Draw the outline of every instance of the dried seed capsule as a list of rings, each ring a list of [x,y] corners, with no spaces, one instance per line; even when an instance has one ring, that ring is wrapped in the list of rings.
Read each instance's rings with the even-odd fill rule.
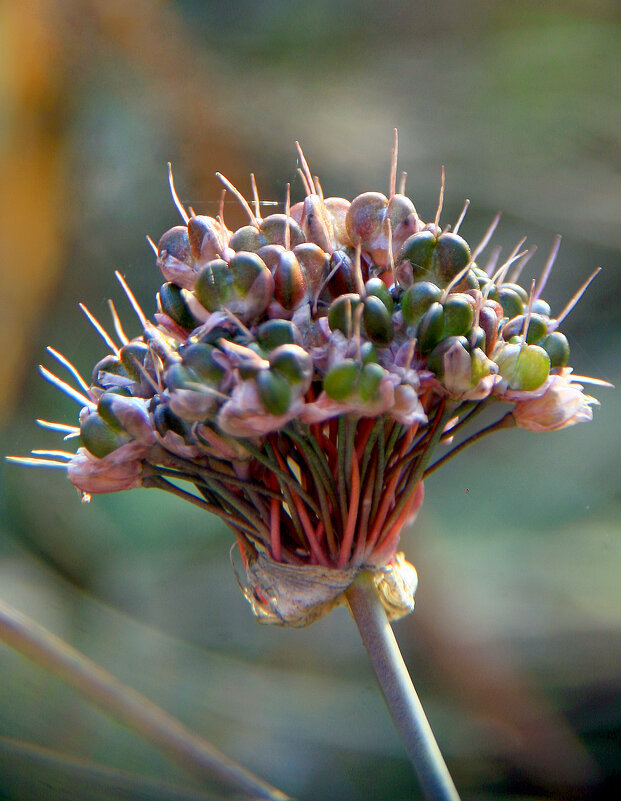
[[[356,308],[360,305],[361,301],[360,295],[353,293],[347,293],[334,300],[331,305],[328,314],[328,322],[331,330],[339,330],[348,338],[354,335],[354,313]]]
[[[568,341],[564,334],[559,331],[555,331],[548,335],[539,343],[548,354],[550,358],[551,368],[566,366],[569,360],[570,350]]]
[[[306,238],[303,231],[294,219],[283,214],[277,213],[267,216],[260,224],[259,229],[264,239],[266,244],[275,244],[286,246],[286,231],[288,226],[289,232],[289,249],[291,250],[296,246],[305,242]]]
[[[439,301],[442,296],[442,291],[437,285],[429,281],[419,281],[408,288],[403,295],[401,299],[401,309],[404,320],[408,325],[415,325],[431,305]]]
[[[256,226],[252,225],[247,225],[236,230],[231,237],[229,241],[229,247],[237,252],[242,251],[249,251],[254,252],[266,244],[265,238]]]
[[[386,306],[380,298],[374,295],[368,295],[364,300],[364,307],[362,317],[365,330],[369,339],[379,346],[386,346],[392,341],[394,334],[394,328],[391,315]]]
[[[92,454],[98,458],[102,458],[128,442],[132,439],[123,432],[117,429],[113,429],[98,413],[92,412],[83,419],[80,424],[80,437],[85,448]]]
[[[360,373],[360,366],[352,359],[344,359],[340,362],[332,366],[327,372],[323,381],[323,388],[328,396],[337,401],[344,400],[353,394],[356,388]]]
[[[332,237],[331,244],[333,248],[336,248],[348,245],[353,245],[347,232],[346,221],[347,212],[350,206],[350,201],[339,197],[330,197],[324,199],[324,206],[332,225]]]
[[[457,293],[449,295],[444,304],[444,328],[446,336],[452,336],[465,335],[473,325],[474,319],[474,311],[471,297]]]
[[[507,382],[510,388],[516,390],[532,391],[541,386],[548,376],[550,368],[550,358],[544,349],[536,345],[522,345],[516,344],[506,344],[496,357],[496,360],[500,374]]]
[[[457,345],[461,345],[469,353],[470,347],[468,340],[463,336],[448,336],[435,346],[427,358],[427,367],[434,372],[439,379],[443,379],[445,367],[444,362],[444,357],[449,350]]]
[[[189,292],[173,283],[165,283],[160,287],[159,294],[159,300],[162,311],[183,328],[187,330],[192,330],[198,326],[201,322],[192,312],[184,293]]]
[[[379,389],[382,380],[387,373],[378,363],[372,362],[364,366],[360,375],[357,387],[357,393],[364,402],[374,399]]]
[[[421,231],[408,238],[395,259],[397,266],[406,260],[411,266],[413,274],[413,279],[415,282],[423,279],[429,280],[433,265],[434,255],[438,241],[435,236],[431,231]]]
[[[456,234],[452,233],[444,233],[438,238],[436,247],[433,256],[433,270],[442,284],[447,284],[455,278],[466,266],[470,262],[471,256],[470,249],[467,242],[463,238]]]
[[[378,297],[384,304],[389,313],[392,314],[394,307],[394,302],[389,290],[385,283],[378,277],[372,277],[365,283],[365,288],[367,295],[372,295]]]
[[[294,344],[286,344],[278,347],[271,353],[269,358],[270,368],[285,378],[294,386],[305,385],[306,389],[309,385],[313,375],[313,362],[311,356],[302,348]]]
[[[424,314],[420,320],[417,333],[418,343],[418,348],[423,355],[429,354],[442,339],[444,334],[444,311],[441,303],[432,303]]]
[[[505,285],[499,288],[497,292],[497,299],[501,304],[505,315],[510,318],[523,314],[524,308],[523,301],[520,295],[512,288]]]
[[[218,349],[207,343],[198,343],[183,347],[181,354],[184,366],[188,368],[194,372],[198,378],[214,386],[218,387],[225,373],[225,369],[218,361],[218,356],[222,357],[223,354]]]
[[[346,215],[346,226],[348,234],[354,244],[368,240],[380,233],[384,224],[386,209],[388,205],[388,199],[383,194],[376,192],[366,192],[356,197],[351,203]]]
[[[262,370],[256,376],[256,380],[259,396],[267,412],[277,416],[284,414],[288,411],[291,403],[291,388],[287,380],[283,377],[269,370]]]
[[[274,298],[285,310],[293,310],[304,300],[307,288],[304,273],[294,253],[290,251],[283,251],[273,272],[274,284]]]
[[[390,198],[386,212],[386,219],[390,221],[392,234],[391,236],[393,252],[398,252],[406,240],[418,231],[420,223],[416,210],[412,202],[407,196],[397,193]]]
[[[531,314],[526,337],[527,344],[538,344],[547,334],[549,320],[541,315],[537,314]],[[503,327],[501,332],[504,339],[508,341],[515,336],[520,336],[524,327],[526,315],[518,315],[506,323]]]
[[[290,321],[279,319],[272,319],[263,323],[257,328],[256,337],[259,344],[265,351],[271,351],[280,345],[287,344],[300,344],[302,340],[300,331],[296,325]]]

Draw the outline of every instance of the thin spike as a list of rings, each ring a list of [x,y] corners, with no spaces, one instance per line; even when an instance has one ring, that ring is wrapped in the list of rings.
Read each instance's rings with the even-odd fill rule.
[[[502,246],[496,246],[492,251],[488,260],[484,268],[484,272],[491,277],[495,271],[502,250]]]
[[[443,303],[445,301],[453,287],[460,283],[460,282],[466,275],[469,271],[472,265],[472,260],[470,260],[457,274],[443,290],[441,302]]]
[[[589,277],[572,297],[556,319],[554,320],[548,330],[555,331],[562,322],[569,314],[585,292],[588,287],[601,270],[601,267],[597,267]]]
[[[322,187],[320,182],[318,176],[313,176],[314,183],[317,190],[318,194],[322,201],[324,200],[324,195]]]
[[[183,220],[187,224],[189,217],[182,204],[177,194],[175,189],[172,168],[172,166],[170,162],[167,163],[169,185],[173,201]]]
[[[147,234],[146,239],[153,251],[156,257],[160,256],[159,255],[159,252],[157,246],[152,238],[148,235]]]
[[[224,176],[220,173],[216,171],[215,175],[221,182],[237,199],[242,207],[246,212],[252,225],[258,228],[259,226],[259,222],[257,218],[254,214],[248,203],[240,191]]]
[[[509,277],[509,282],[517,283],[518,280],[524,268],[538,250],[538,246],[534,245],[528,249],[522,258],[516,263],[514,268]]]
[[[532,308],[534,300],[535,285],[536,283],[535,279],[532,279],[527,304],[527,312],[524,321],[521,334],[521,347],[523,347],[527,344],[526,341],[527,334],[532,314]]]
[[[301,168],[298,168],[297,171],[301,179],[304,186],[305,196],[308,196],[312,194],[311,189],[309,185],[306,177],[303,172]]]
[[[392,226],[390,219],[387,219],[388,239],[388,254],[389,258],[390,270],[394,277],[395,267],[393,247]]]
[[[63,462],[46,459],[42,459],[30,457],[25,457],[5,456],[6,461],[22,465],[28,467],[41,467],[61,469],[66,470],[68,462]]]
[[[289,251],[290,247],[290,229],[289,225],[290,207],[290,183],[286,183],[285,215],[286,217],[285,224],[285,250]]]
[[[406,185],[408,175],[407,171],[402,171],[400,179],[399,188],[399,192],[400,194],[405,195]]]
[[[607,388],[614,388],[614,385],[610,382],[592,377],[571,374],[568,379],[571,381],[575,381],[577,382],[590,384]]]
[[[475,261],[480,252],[481,253],[488,243],[497,227],[501,217],[501,212],[499,211],[495,216],[480,242],[472,253],[472,260]]]
[[[311,172],[299,142],[297,140],[295,144],[302,167],[302,169],[305,175],[310,189],[312,194],[317,194],[314,184]]]
[[[108,299],[108,304],[111,314],[116,333],[122,345],[126,345],[129,341],[129,339],[125,333],[123,328],[114,303],[112,299]]]
[[[366,295],[364,283],[361,266],[361,244],[359,241],[355,248],[354,269],[354,275],[358,293],[363,297]]]
[[[75,456],[75,452],[70,452],[59,450],[52,450],[36,449],[31,451],[32,454],[36,456],[48,456],[61,458],[69,461]]]
[[[441,184],[438,202],[438,205],[435,218],[435,228],[437,229],[439,225],[440,216],[442,211],[444,195],[445,183],[445,172],[444,165],[442,165],[441,174]]]
[[[462,223],[465,217],[470,204],[470,199],[466,199],[464,205],[457,221],[454,227],[453,232],[457,234]]]
[[[191,217],[197,216],[196,215],[196,213],[194,209],[191,205],[188,206],[190,213]]]
[[[224,206],[226,191],[228,190],[223,189],[220,196],[219,207],[219,213],[217,219],[218,224],[219,222],[223,243],[223,247],[228,247],[230,239],[230,234],[227,229],[224,218]]]
[[[547,282],[560,247],[562,237],[558,234],[554,240],[550,253],[544,267],[535,295],[535,299],[539,298]]]
[[[250,177],[253,197],[254,212],[256,219],[261,219],[260,214],[260,203],[257,185],[254,173],[250,173]]]
[[[47,351],[71,373],[83,390],[88,393],[90,388],[77,369],[69,360],[51,346],[47,346]]]
[[[398,157],[398,131],[396,127],[394,129],[393,145],[391,155],[390,183],[389,192],[389,200],[394,197],[396,190],[397,169]]]
[[[78,433],[80,431],[79,427],[71,425],[56,422],[48,421],[41,419],[37,419],[36,422],[40,427],[61,432]]]
[[[115,271],[115,275],[122,287],[143,328],[143,329],[147,328],[149,324],[138,302],[119,270]]]
[[[39,365],[40,371],[43,377],[81,405],[86,405],[93,409],[96,408],[96,404],[89,398],[78,391],[65,382],[60,379],[43,366]]]
[[[117,357],[119,356],[119,349],[103,327],[99,322],[83,303],[78,303],[80,309],[81,309],[95,329],[100,335],[104,341]]]

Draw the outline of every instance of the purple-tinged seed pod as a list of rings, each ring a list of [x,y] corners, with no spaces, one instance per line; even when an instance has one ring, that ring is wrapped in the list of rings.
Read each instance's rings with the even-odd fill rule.
[[[385,214],[388,203],[386,196],[377,192],[367,192],[357,196],[351,203],[346,216],[346,223],[347,231],[354,244],[361,243],[364,249],[365,243],[381,233],[385,220]]]
[[[229,248],[237,252],[242,251],[246,251],[255,252],[266,244],[265,238],[256,226],[252,225],[246,225],[236,230],[232,235],[229,241]]]
[[[289,233],[289,249],[305,242],[306,238],[302,229],[295,220],[281,213],[276,213],[264,218],[260,224],[259,229],[267,245],[275,244],[283,246],[287,245],[286,236],[287,226]]]
[[[175,226],[163,234],[158,243],[157,265],[166,280],[188,289],[193,289],[197,274],[191,250],[187,226]]]
[[[485,333],[485,352],[488,357],[491,354],[497,341],[498,329],[498,324],[499,320],[495,310],[490,304],[484,304],[479,311],[479,325]]]
[[[314,243],[326,252],[331,253],[334,248],[333,242],[334,238],[334,232],[331,218],[326,209],[324,202],[320,196],[315,194],[312,194],[307,196],[303,202],[303,210],[300,225],[306,239],[306,241]]]
[[[187,228],[189,241],[192,255],[195,261],[201,265],[221,256],[225,246],[221,224],[212,217],[201,215],[195,215],[188,220]]]
[[[324,205],[332,224],[332,231],[333,233],[331,243],[333,249],[354,245],[347,231],[346,220],[347,213],[351,204],[349,200],[339,197],[330,197],[324,199]]]
[[[304,273],[293,251],[284,251],[281,255],[278,263],[273,273],[274,285],[274,298],[285,310],[293,310],[305,299],[307,287]]]
[[[273,274],[280,260],[281,255],[285,252],[284,246],[277,244],[271,244],[263,246],[256,251],[257,255],[261,258]]]
[[[333,252],[330,258],[329,268],[329,272],[332,276],[326,287],[331,297],[337,298],[345,294],[355,292],[357,288],[354,273],[354,258],[356,257],[347,250],[341,249]]]
[[[317,245],[311,242],[307,242],[297,246],[292,250],[304,272],[305,280],[309,299],[314,299],[319,291],[329,271],[330,256]]]

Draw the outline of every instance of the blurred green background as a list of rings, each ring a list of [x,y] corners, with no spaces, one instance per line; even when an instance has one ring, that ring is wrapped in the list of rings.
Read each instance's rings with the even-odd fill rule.
[[[160,282],[145,235],[157,238],[178,219],[167,188],[166,161],[172,161],[180,198],[200,212],[213,214],[219,194],[216,169],[245,191],[254,170],[264,199],[281,200],[288,180],[299,197],[294,140],[299,139],[326,193],[351,197],[370,188],[387,192],[393,127],[400,128],[400,168],[409,171],[408,192],[424,220],[434,218],[442,164],[448,174],[443,222],[454,222],[467,196],[473,204],[460,233],[476,242],[499,207],[504,213],[495,241],[507,252],[524,233],[540,247],[523,280],[538,275],[556,232],[564,241],[545,295],[557,313],[597,264],[605,268],[566,323],[575,371],[619,383],[621,343],[621,10],[617,1],[436,2],[201,2],[197,0],[5,0],[0,6],[0,194],[1,276],[0,453],[25,454],[34,447],[58,447],[54,434],[35,428],[34,417],[74,422],[77,408],[36,374],[47,343],[67,354],[84,373],[107,351],[76,308],[79,299],[105,320],[107,298],[113,296],[132,335],[138,330],[112,273],[120,268],[148,312]],[[597,388],[602,404],[593,423],[548,435],[513,430],[479,444],[429,480],[424,510],[402,541],[421,578],[415,614],[394,627],[462,799],[618,799],[621,767],[621,582],[619,393]],[[351,621],[342,609],[302,632],[259,627],[240,593],[229,563],[230,534],[216,520],[160,494],[143,490],[96,498],[85,507],[62,474],[31,471],[3,463],[0,467],[0,597],[33,617],[173,713],[229,754],[300,799],[358,801],[420,797]],[[204,798],[191,778],[37,667],[0,645],[0,799]],[[226,210],[229,226],[243,220],[232,203]]]

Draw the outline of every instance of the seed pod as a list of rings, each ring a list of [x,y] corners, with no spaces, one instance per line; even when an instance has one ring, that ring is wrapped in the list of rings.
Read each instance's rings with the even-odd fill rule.
[[[187,366],[181,363],[176,363],[167,368],[163,375],[164,384],[169,390],[173,391],[179,389],[195,389],[200,382],[196,373]]]
[[[186,437],[190,430],[190,426],[173,412],[168,403],[157,403],[152,412],[154,427],[163,438],[169,430],[182,437]]]
[[[347,213],[350,206],[350,201],[339,197],[330,197],[324,199],[324,205],[332,225],[332,237],[331,241],[332,249],[340,247],[354,244],[350,239],[347,232],[346,219]]]
[[[527,344],[538,344],[547,334],[549,320],[538,314],[531,314],[526,337]],[[518,315],[506,323],[503,327],[501,332],[504,339],[508,341],[515,336],[520,336],[524,327],[526,315]]]
[[[470,349],[478,348],[485,352],[486,348],[486,337],[484,329],[480,326],[474,326],[466,333],[466,337]]]
[[[488,357],[491,353],[496,343],[498,330],[498,318],[493,307],[485,303],[479,310],[479,324],[485,334],[485,352]]]
[[[377,394],[382,380],[387,373],[378,363],[372,362],[364,366],[360,375],[357,387],[357,393],[364,402],[372,400]]]
[[[228,308],[245,322],[246,322],[263,313],[272,299],[274,291],[274,280],[271,273],[263,261],[254,253],[240,251],[231,258],[229,265],[234,281],[236,299],[229,301]]]
[[[290,251],[285,251],[281,254],[277,265],[273,272],[274,284],[274,298],[285,310],[293,310],[302,302],[306,295],[306,283],[303,271],[294,253]]]
[[[140,340],[135,339],[122,347],[119,354],[122,363],[127,373],[135,382],[141,382],[143,375],[140,367],[145,365],[145,360],[149,352],[148,346]]]
[[[157,248],[158,252],[157,264],[166,281],[170,281],[188,289],[192,289],[196,278],[194,263],[189,240],[187,226],[175,226],[164,233],[160,239]]]
[[[559,331],[555,331],[548,335],[539,343],[548,354],[550,358],[550,363],[552,368],[566,366],[569,360],[570,350],[568,341],[564,334]]]
[[[417,331],[418,345],[419,351],[424,355],[429,354],[443,338],[444,330],[444,311],[442,305],[434,302],[429,307],[420,320]]]
[[[352,293],[342,295],[332,302],[328,314],[328,322],[331,330],[339,330],[348,338],[352,337],[354,332],[354,314],[355,310],[362,301],[359,294]]]
[[[454,336],[465,335],[473,325],[474,319],[474,312],[472,300],[469,296],[458,293],[449,295],[444,304],[444,331],[447,336]]]
[[[434,256],[438,241],[435,236],[431,231],[421,231],[408,238],[399,252],[395,260],[396,265],[400,265],[403,261],[407,261],[411,266],[413,274],[413,279],[415,282],[423,279],[430,280],[430,274],[433,266]]]
[[[184,293],[190,294],[187,290],[168,282],[161,286],[159,292],[159,300],[162,311],[183,328],[187,330],[192,330],[198,326],[201,322],[192,312],[188,303],[187,297]]]
[[[313,243],[307,242],[295,247],[293,251],[304,273],[307,290],[307,294],[309,298],[315,298],[324,280],[328,273],[330,258],[320,247]]]
[[[303,384],[305,392],[310,384],[313,374],[313,362],[311,356],[302,348],[294,344],[285,344],[278,347],[270,354],[269,361],[271,370],[279,374],[290,382],[294,386],[298,387]]]
[[[363,342],[360,348],[361,360],[363,365],[373,362],[377,362],[377,354],[375,346],[372,342]]]
[[[419,281],[406,290],[401,299],[401,309],[404,320],[408,325],[413,325],[417,324],[423,315],[432,304],[438,302],[442,295],[441,289],[435,284],[428,281]]]
[[[224,242],[222,236],[222,228],[218,222],[213,218],[205,215],[195,215],[188,220],[187,228],[189,243],[194,260],[202,264],[217,258],[221,257],[224,246]]]
[[[512,288],[505,285],[499,288],[497,292],[497,299],[501,304],[505,315],[511,319],[523,313],[524,309],[523,301],[520,295]]]
[[[281,345],[286,344],[301,344],[302,339],[300,331],[295,324],[287,320],[277,319],[273,319],[260,324],[256,332],[256,337],[259,344],[263,349],[269,352]]]
[[[468,270],[463,278],[456,284],[451,289],[452,292],[467,292],[470,290],[479,290],[481,286],[480,282],[473,270]]]
[[[130,441],[130,437],[122,431],[113,429],[98,413],[92,412],[83,419],[80,424],[80,437],[85,448],[93,455],[98,458],[102,458],[115,450]]]
[[[334,248],[333,244],[334,234],[331,218],[326,209],[324,202],[321,197],[315,194],[312,194],[307,196],[303,202],[303,209],[301,221],[301,227],[306,240],[315,244],[325,251],[330,253]]]
[[[544,349],[536,345],[506,344],[495,358],[501,376],[507,381],[509,388],[515,390],[532,391],[541,386],[548,376],[550,368],[550,358]]]
[[[291,250],[296,246],[305,242],[306,240],[304,233],[295,220],[281,213],[278,213],[267,216],[260,224],[259,229],[264,239],[266,244],[274,244],[286,246],[286,231],[288,226],[289,232],[289,249]]]
[[[539,298],[535,300],[532,305],[532,312],[536,313],[549,318],[551,314],[551,309],[548,303],[544,300]]]
[[[397,193],[390,198],[386,212],[386,218],[390,221],[392,234],[391,238],[392,242],[393,253],[398,252],[408,238],[413,235],[419,230],[420,222],[415,208],[412,202],[407,196]]]
[[[452,233],[444,233],[438,238],[436,247],[433,256],[433,270],[437,276],[441,284],[447,284],[456,277],[458,273],[462,271],[470,261],[471,256],[470,249],[467,242],[463,238],[456,234]]]
[[[288,411],[291,403],[291,387],[285,378],[268,370],[262,370],[256,376],[256,380],[259,396],[267,412],[277,416],[284,414]]]
[[[336,298],[347,293],[353,293],[356,289],[356,284],[354,276],[354,267],[353,256],[348,250],[342,249],[333,252],[330,258],[329,267],[329,274],[334,273],[327,286],[329,292],[332,297]]]
[[[378,277],[373,277],[368,280],[365,285],[366,294],[378,297],[384,304],[389,313],[392,314],[394,306],[394,302],[389,290],[385,283]]]
[[[394,328],[391,315],[386,306],[380,298],[374,295],[368,295],[364,300],[364,307],[362,317],[365,330],[369,339],[379,346],[386,346],[392,341],[394,334]]]
[[[427,358],[427,366],[441,381],[444,376],[445,365],[444,362],[444,357],[449,350],[457,345],[461,345],[469,353],[470,347],[468,340],[462,336],[448,336],[435,346]]]
[[[232,291],[233,277],[227,263],[221,259],[216,259],[207,263],[200,272],[196,281],[195,294],[200,303],[210,312],[216,311],[227,303]]]
[[[247,225],[236,230],[231,237],[229,241],[229,247],[237,252],[242,251],[247,251],[254,252],[266,244],[265,238],[256,226],[252,225]]]
[[[388,205],[388,199],[383,194],[376,192],[367,192],[357,196],[351,203],[346,215],[346,226],[348,234],[354,244],[364,243],[381,233],[385,218],[386,209]]]
[[[337,401],[344,400],[353,394],[356,388],[360,373],[359,365],[352,359],[347,358],[332,366],[327,372],[323,381],[323,388],[328,396]]]
[[[114,376],[118,376],[125,379],[129,379],[128,373],[120,360],[111,355],[107,355],[94,366],[92,373],[92,384],[103,388],[101,382],[106,373]]]
[[[528,301],[528,292],[520,285],[516,283],[510,282],[506,282],[501,285],[501,288],[511,289],[519,296],[525,305]]]
[[[185,346],[184,346],[181,352],[184,367],[189,368],[202,381],[204,381],[213,386],[219,386],[222,379],[225,373],[225,369],[217,360],[218,354],[221,358],[224,355],[218,349],[207,343],[199,343]]]

